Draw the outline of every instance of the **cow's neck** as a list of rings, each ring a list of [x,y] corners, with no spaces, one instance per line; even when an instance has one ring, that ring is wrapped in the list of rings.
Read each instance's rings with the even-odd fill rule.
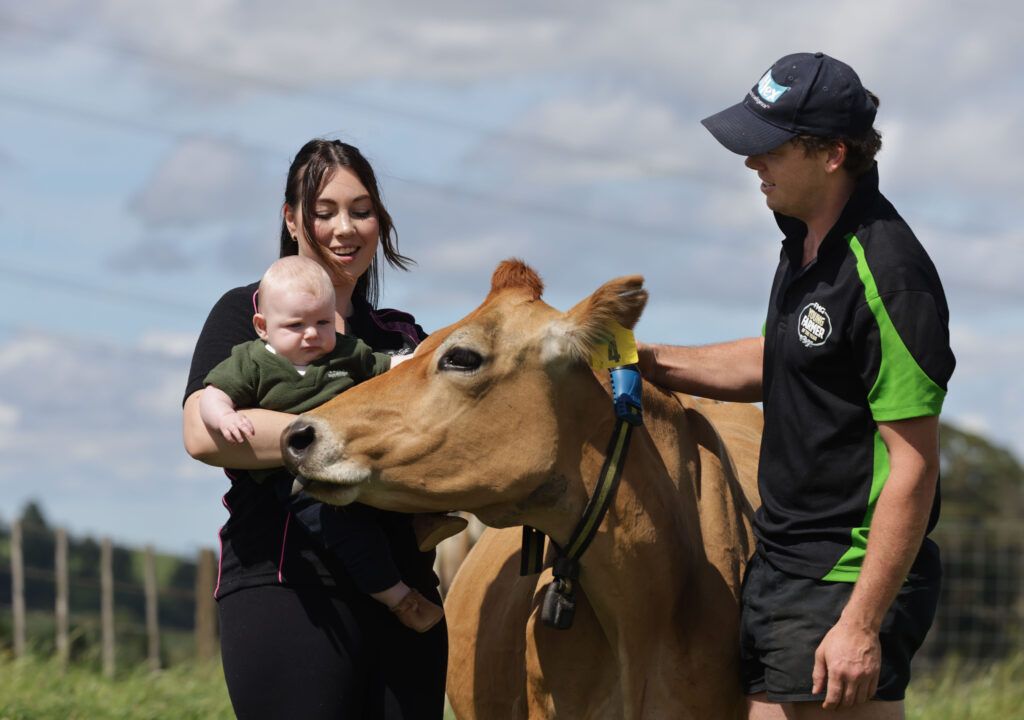
[[[581,585],[609,644],[617,658],[626,717],[644,705],[647,683],[655,669],[665,667],[667,658],[660,654],[679,642],[652,643],[652,627],[665,634],[687,633],[686,620],[696,615],[686,607],[696,601],[693,578],[701,562],[696,552],[702,545],[691,474],[695,468],[684,464],[682,453],[656,448],[651,436],[659,436],[659,423],[665,423],[664,415],[652,417],[649,412],[645,431],[635,430],[615,500],[594,539],[581,560]],[[564,547],[583,510],[587,498],[594,490],[614,422],[609,418],[596,430],[592,427],[584,433],[575,467],[562,469],[569,478],[568,489],[558,507],[538,515],[538,526]],[[606,409],[591,407],[589,417],[610,417]]]

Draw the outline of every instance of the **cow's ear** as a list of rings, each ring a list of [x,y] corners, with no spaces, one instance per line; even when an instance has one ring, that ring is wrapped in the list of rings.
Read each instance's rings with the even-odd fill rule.
[[[643,285],[643,276],[635,275],[618,278],[607,282],[591,295],[572,308],[564,317],[568,324],[566,335],[569,353],[577,359],[588,360],[594,346],[608,339],[609,327],[613,321],[629,329],[633,328],[639,320],[649,296]]]

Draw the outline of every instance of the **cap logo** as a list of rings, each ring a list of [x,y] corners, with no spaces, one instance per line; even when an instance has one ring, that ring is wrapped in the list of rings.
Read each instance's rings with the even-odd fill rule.
[[[757,90],[762,99],[769,103],[775,103],[790,87],[779,85],[773,80],[770,69],[764,75],[758,83]]]

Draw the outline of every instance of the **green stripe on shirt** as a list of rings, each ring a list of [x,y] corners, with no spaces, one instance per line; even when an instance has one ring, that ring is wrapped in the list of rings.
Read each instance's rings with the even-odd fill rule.
[[[873,463],[872,480],[866,513],[860,527],[856,527],[851,530],[851,546],[841,557],[833,568],[821,579],[833,582],[854,582],[858,579],[866,552],[869,530],[878,498],[888,478],[890,470],[889,456],[887,447],[876,428],[873,441]]]
[[[856,259],[857,272],[864,286],[866,300],[879,328],[881,347],[881,360],[876,381],[868,393],[868,400],[874,421],[880,422],[935,415],[940,413],[946,393],[921,368],[905,345],[890,317],[879,294],[878,288],[867,262],[864,250],[856,236],[851,234],[847,239],[850,248]]]

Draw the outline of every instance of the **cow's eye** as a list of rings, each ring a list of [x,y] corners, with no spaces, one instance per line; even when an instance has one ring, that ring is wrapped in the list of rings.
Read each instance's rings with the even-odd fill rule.
[[[475,351],[465,348],[459,347],[455,347],[448,350],[440,359],[438,365],[438,369],[442,371],[458,371],[467,372],[476,370],[481,366],[483,359],[481,355]]]

